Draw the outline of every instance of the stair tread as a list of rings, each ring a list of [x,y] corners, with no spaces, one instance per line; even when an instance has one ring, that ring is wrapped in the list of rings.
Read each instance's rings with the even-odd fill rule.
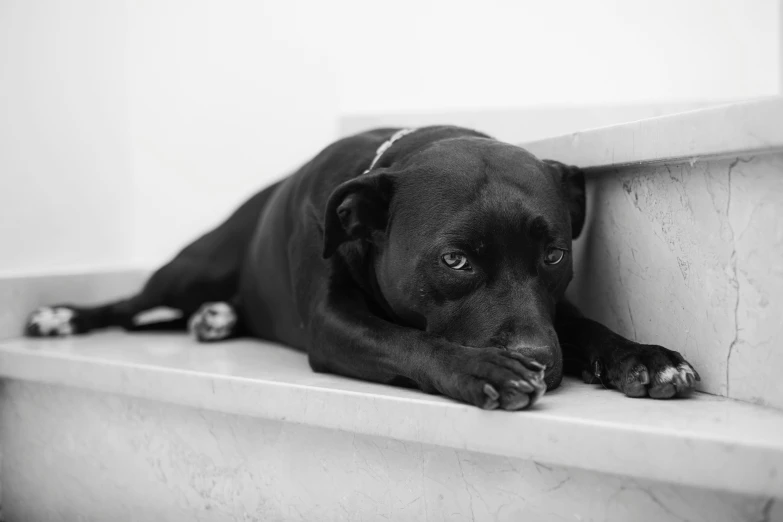
[[[664,401],[625,398],[619,393],[566,378],[561,387],[546,394],[537,407],[525,412],[486,411],[421,392],[311,372],[305,354],[275,344],[253,340],[236,340],[214,344],[199,344],[183,334],[133,334],[112,331],[75,338],[55,339],[13,339],[0,341],[0,377],[88,389],[194,407],[450,447],[634,477],[743,493],[780,495],[783,490],[783,411],[699,393],[687,399]]]
[[[666,161],[671,163],[676,159],[694,162],[708,156],[718,156],[749,155],[783,148],[783,127],[779,123],[783,118],[783,96],[765,98],[698,109],[597,128],[526,143],[523,147],[540,158],[556,158],[562,162],[578,165],[583,168],[598,167],[605,169],[611,166]]]

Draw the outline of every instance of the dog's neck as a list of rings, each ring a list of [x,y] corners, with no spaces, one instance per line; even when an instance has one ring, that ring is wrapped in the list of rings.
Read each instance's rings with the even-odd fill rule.
[[[367,174],[372,170],[386,151],[398,140],[407,135],[416,131],[416,128],[410,128],[406,129],[401,129],[394,134],[377,149],[375,156],[370,165],[362,174]]]

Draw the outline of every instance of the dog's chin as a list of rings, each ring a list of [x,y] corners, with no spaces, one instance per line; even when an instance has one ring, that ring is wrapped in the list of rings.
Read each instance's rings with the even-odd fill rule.
[[[550,391],[559,387],[562,381],[563,374],[561,368],[552,367],[546,370],[544,381],[547,387],[547,391]]]

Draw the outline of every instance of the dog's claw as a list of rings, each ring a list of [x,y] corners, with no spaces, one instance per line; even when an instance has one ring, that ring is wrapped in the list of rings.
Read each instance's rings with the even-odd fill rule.
[[[496,389],[488,383],[484,385],[483,390],[487,397],[482,407],[484,409],[489,410],[493,410],[499,408],[499,399],[500,395]]]
[[[499,407],[499,403],[497,400],[493,400],[489,398],[487,398],[485,402],[482,406],[482,409],[489,410],[494,410],[498,408]]]
[[[600,379],[602,373],[602,369],[600,361],[596,360],[593,364],[593,372],[594,376]]]
[[[535,391],[535,387],[529,383],[525,381],[521,380],[511,380],[513,381],[508,381],[508,385],[518,389],[524,392],[531,393]]]
[[[540,385],[541,386],[537,386],[535,391],[531,399],[531,404],[538,401],[545,393],[547,388],[546,384],[544,383],[542,378]]]
[[[498,392],[493,386],[489,384],[485,384],[483,390],[486,395],[491,399],[493,400],[497,400],[500,396]]]
[[[514,394],[511,397],[507,397],[504,405],[504,409],[509,410],[518,410],[522,409],[532,403],[531,398],[528,394],[523,393],[519,394]]]

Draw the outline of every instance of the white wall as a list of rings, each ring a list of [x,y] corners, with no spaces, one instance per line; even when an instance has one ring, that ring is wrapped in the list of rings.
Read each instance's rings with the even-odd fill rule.
[[[127,264],[134,255],[132,232],[134,201],[128,197],[133,184],[127,121],[126,71],[123,54],[126,43],[126,16],[121,3],[94,1],[51,2],[15,0],[0,0],[0,272],[31,272],[99,267]]]
[[[338,73],[341,112],[350,114],[492,108],[659,102],[725,100],[778,94],[780,89],[779,0],[549,0],[545,1],[503,0],[398,0],[381,8],[375,3],[355,0],[352,9],[371,22],[359,24],[344,44],[350,50]],[[397,30],[379,30],[382,18]],[[367,69],[357,68],[355,63],[367,63]]]
[[[138,261],[144,264],[156,264],[177,252],[186,242],[218,223],[250,194],[298,166],[334,138],[337,127],[337,103],[333,69],[325,42],[330,28],[319,25],[324,16],[306,16],[305,2],[235,2],[159,0],[129,1],[128,6],[130,128],[137,213],[134,234]]]
[[[399,0],[393,3],[356,0],[225,1],[149,0],[0,0],[0,249],[0,272],[68,270],[80,267],[157,264],[223,216],[251,192],[295,167],[336,136],[338,115],[464,109],[715,100],[776,94],[780,89],[779,0],[671,1],[620,1]]]

